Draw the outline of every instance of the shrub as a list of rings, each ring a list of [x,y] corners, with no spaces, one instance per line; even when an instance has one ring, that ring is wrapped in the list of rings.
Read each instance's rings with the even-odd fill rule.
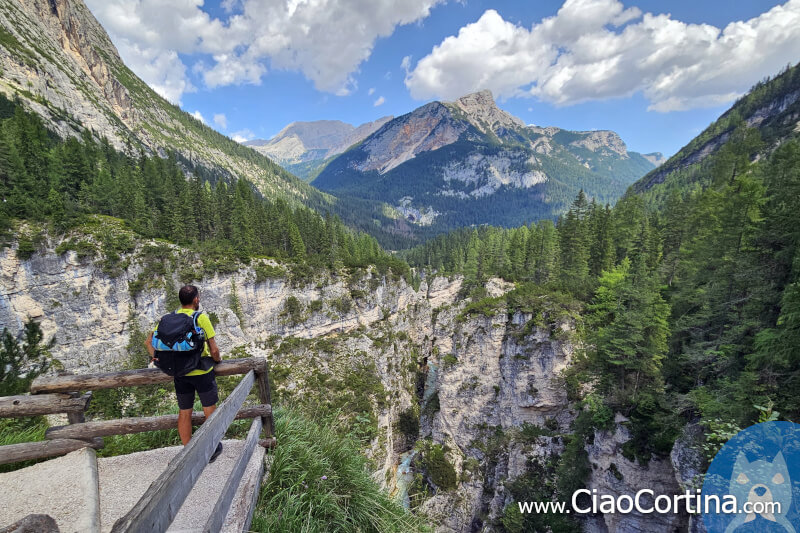
[[[31,320],[25,323],[21,341],[10,334],[7,328],[3,329],[0,351],[0,396],[6,396],[19,394],[27,392],[33,379],[45,372],[51,367],[52,361],[49,349],[53,346],[55,339],[48,344],[43,344],[43,334],[38,323]]]
[[[286,275],[286,271],[282,268],[267,264],[259,263],[255,263],[254,269],[256,276],[256,282],[259,283],[263,282],[269,279],[275,279],[280,278]]]
[[[289,324],[291,325],[295,325],[303,321],[303,304],[294,296],[289,296],[285,301],[281,316],[286,317]]]
[[[36,250],[36,246],[33,240],[29,237],[25,235],[20,235],[18,242],[18,248],[16,252],[16,255],[19,259],[24,260],[30,259]]]
[[[412,407],[400,412],[397,423],[397,429],[410,441],[416,439],[419,433],[419,419],[417,409]]]
[[[429,441],[421,441],[420,448],[420,452],[417,457],[420,465],[426,474],[431,483],[437,488],[445,491],[453,489],[456,487],[457,478],[455,469],[449,462],[446,457],[446,448],[438,444],[435,444]]]

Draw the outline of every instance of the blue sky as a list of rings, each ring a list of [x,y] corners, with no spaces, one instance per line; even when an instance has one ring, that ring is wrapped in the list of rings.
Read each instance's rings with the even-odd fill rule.
[[[358,124],[387,115],[401,115],[433,99],[450,100],[477,89],[492,88],[500,107],[530,123],[577,130],[610,129],[618,132],[631,150],[672,154],[728,108],[735,98],[760,79],[800,59],[800,0],[684,1],[658,2],[651,0],[488,1],[398,0],[221,0],[90,0],[86,2],[107,30],[124,59],[138,75],[164,95],[221,132],[235,138],[269,138],[291,121],[333,119]]]

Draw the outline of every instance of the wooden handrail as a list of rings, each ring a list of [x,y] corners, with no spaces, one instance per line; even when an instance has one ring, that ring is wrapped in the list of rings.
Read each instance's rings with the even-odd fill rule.
[[[142,417],[95,421],[48,428],[45,433],[45,439],[70,438],[68,439],[88,439],[97,437],[128,434],[177,428],[178,415],[163,415],[152,417]],[[271,405],[260,405],[259,406],[243,408],[235,415],[235,419],[245,419],[257,417],[271,417]],[[207,419],[202,412],[192,412],[192,424],[196,426],[202,425]]]
[[[224,400],[183,449],[168,465],[164,472],[153,482],[143,496],[125,516],[116,521],[112,529],[112,533],[130,532],[164,532],[168,528],[205,467],[214,450],[245,400],[254,383],[254,371],[250,370],[229,396]]]
[[[252,423],[250,429],[246,438],[244,447],[237,461],[225,482],[223,489],[207,521],[203,530],[204,533],[218,533],[221,529],[228,514],[234,496],[241,482],[242,477],[256,447],[262,427],[261,418],[255,418]]]
[[[159,369],[155,368],[140,369],[99,374],[83,375],[42,376],[35,378],[30,388],[31,394],[54,393],[63,393],[77,391],[85,391],[163,383],[173,381],[172,377],[165,374]],[[245,374],[251,370],[260,373],[265,373],[267,368],[266,360],[259,358],[225,360],[215,365],[214,369],[216,376],[224,376],[240,374]]]
[[[29,460],[37,459],[62,455],[87,447],[99,448],[103,446],[101,440],[92,441],[73,439],[55,439],[43,441],[31,442],[0,446],[0,464],[6,464]]]
[[[77,413],[84,412],[91,397],[90,393],[77,397],[67,394],[60,393],[56,394],[23,395],[0,397],[0,417],[17,417],[64,413]]]

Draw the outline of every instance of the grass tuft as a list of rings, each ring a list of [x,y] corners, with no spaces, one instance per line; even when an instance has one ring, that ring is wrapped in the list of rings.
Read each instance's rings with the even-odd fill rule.
[[[357,439],[347,436],[335,423],[321,422],[293,408],[280,408],[275,411],[276,435],[279,443],[272,455],[270,474],[262,488],[251,529],[260,532],[327,532],[401,532],[405,533],[429,531],[421,519],[411,514],[386,494],[370,476],[366,459],[360,451]]]

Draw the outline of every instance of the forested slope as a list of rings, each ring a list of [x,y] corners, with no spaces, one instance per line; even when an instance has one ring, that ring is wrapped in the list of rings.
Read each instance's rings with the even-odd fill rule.
[[[591,382],[603,405],[630,418],[634,436],[628,447],[630,453],[666,452],[681,426],[698,418],[705,427],[711,448],[724,431],[754,423],[761,417],[780,416],[795,421],[800,415],[800,238],[797,215],[800,210],[800,142],[789,139],[763,160],[752,164],[749,151],[729,142],[726,157],[718,157],[705,186],[686,191],[672,191],[662,211],[649,210],[642,196],[630,195],[611,208],[588,202],[582,193],[556,225],[548,221],[509,230],[487,227],[463,230],[437,238],[406,254],[412,265],[442,272],[463,272],[478,298],[487,277],[498,275],[544,294],[557,294],[580,301],[587,326],[584,332],[587,352],[566,377],[580,389]],[[745,130],[744,138],[758,138],[758,130]]]
[[[647,174],[632,186],[630,192],[643,195],[649,205],[663,207],[672,191],[685,192],[697,186],[707,186],[716,167],[727,165],[729,160],[738,156],[747,156],[752,160],[769,152],[786,140],[800,135],[800,63],[758,83],[713,123],[661,166]],[[758,136],[747,130],[758,130]]]
[[[106,139],[98,142],[85,130],[81,138],[69,137],[65,140],[48,130],[38,115],[26,112],[20,103],[10,101],[0,95],[0,195],[4,200],[0,207],[0,227],[6,232],[19,220],[52,224],[57,232],[84,223],[87,214],[116,216],[143,237],[166,239],[179,244],[201,248],[206,256],[217,258],[221,267],[259,254],[290,260],[296,264],[328,267],[379,264],[393,268],[399,273],[407,273],[408,266],[385,253],[373,237],[350,230],[334,215],[323,216],[308,208],[290,204],[281,198],[274,200],[264,198],[253,184],[246,180],[219,180],[215,174],[205,175],[203,168],[192,168],[190,177],[173,154],[166,158],[140,153],[136,158],[115,150]],[[23,254],[35,250],[38,235],[32,232],[19,236]]]

